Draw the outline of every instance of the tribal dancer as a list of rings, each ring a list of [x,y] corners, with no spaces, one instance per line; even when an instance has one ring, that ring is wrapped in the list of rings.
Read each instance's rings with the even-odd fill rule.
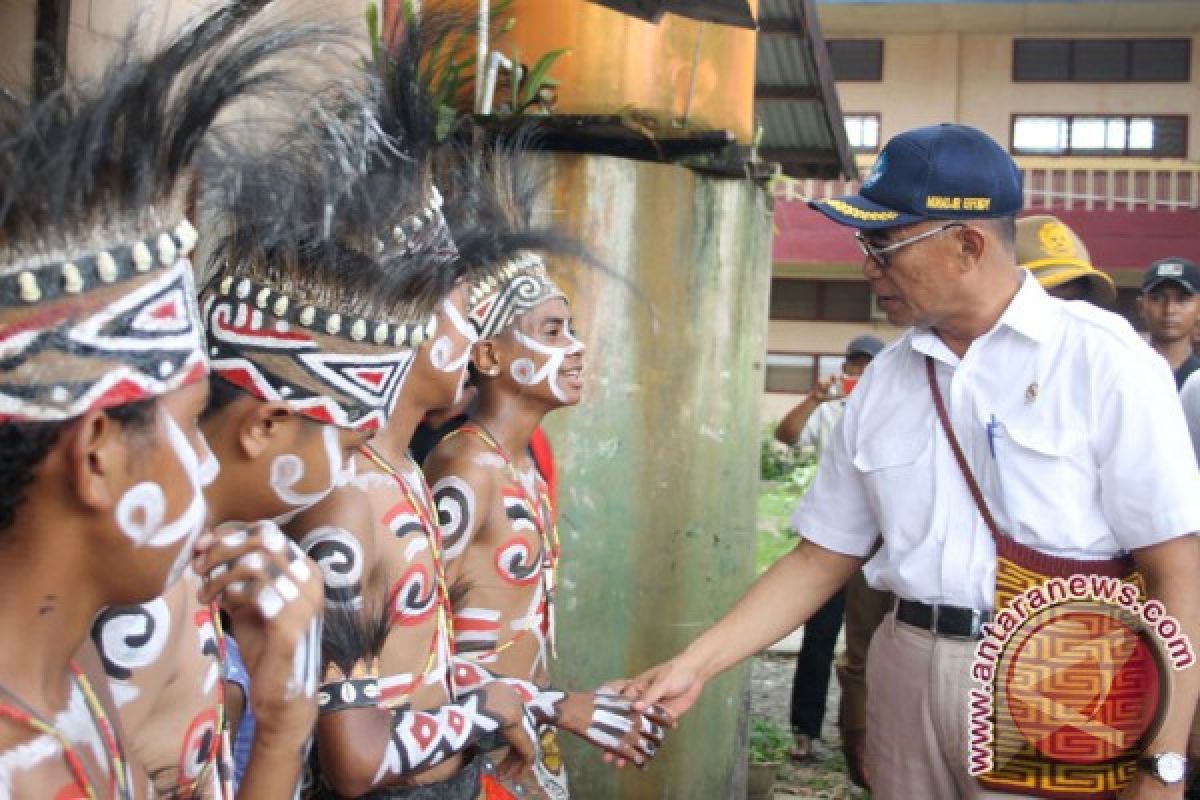
[[[294,679],[295,642],[310,628],[320,606],[320,582],[313,577],[295,588],[299,599],[284,610],[264,607],[260,592],[288,562],[250,542],[219,542],[203,532],[207,510],[203,491],[220,469],[196,424],[207,399],[207,367],[189,257],[198,238],[184,211],[193,154],[220,112],[268,80],[267,62],[296,45],[295,31],[278,29],[260,38],[230,37],[248,9],[233,4],[219,9],[151,56],[139,56],[131,43],[95,86],[66,88],[30,108],[5,99],[0,121],[0,343],[0,574],[0,796],[7,798],[139,798],[156,796],[135,738],[118,717],[100,657],[87,638],[93,619],[106,606],[144,602],[170,591],[190,566],[203,578],[200,603],[218,602],[246,632],[245,644],[253,678],[268,701],[260,709],[267,735],[253,762],[256,796],[282,796],[294,786],[300,771],[300,749],[314,714],[312,697]]]
[[[548,412],[580,402],[585,346],[575,337],[566,296],[548,275],[542,255],[525,249],[506,261],[496,278],[477,282],[468,291],[467,317],[479,339],[472,355],[478,398],[468,423],[444,438],[425,464],[444,530],[447,573],[455,603],[454,626],[458,655],[499,674],[547,686],[548,656],[554,653],[554,609],[557,569],[560,555],[554,501],[530,454],[531,435]],[[467,171],[480,184],[478,212],[463,224],[475,229],[506,225],[532,238],[530,222],[540,182],[527,163],[530,158],[520,145],[493,149],[489,160]],[[558,799],[570,796],[553,728],[544,725],[539,734],[543,757],[520,785],[519,796]],[[588,738],[603,747],[607,739],[620,738],[625,720],[617,716],[589,731]],[[597,695],[597,708],[623,703],[614,696]]]
[[[459,283],[467,263],[456,257],[431,174],[432,124],[416,65],[420,32],[414,23],[380,70],[386,88],[379,119],[401,154],[388,160],[392,196],[409,199],[408,212],[381,237],[383,257],[395,270],[425,264],[429,285],[438,287],[440,303],[428,329],[431,335],[411,352],[412,362],[389,423],[359,454],[356,478],[287,526],[325,568],[329,599],[327,621],[330,641],[358,641],[364,646],[347,659],[334,659],[321,694],[322,712],[318,725],[318,748],[323,778],[339,795],[408,798],[476,798],[480,789],[480,766],[475,747],[483,738],[499,734],[513,746],[515,756],[506,766],[516,771],[535,757],[533,723],[565,715],[583,732],[594,716],[592,696],[578,696],[568,705],[562,696],[539,695],[528,687],[498,681],[468,662],[459,666],[452,659],[451,613],[442,567],[443,544],[430,489],[406,449],[414,428],[429,410],[451,406],[460,394],[475,333],[465,318],[466,288]],[[374,598],[383,598],[383,625],[370,619]],[[641,758],[624,739],[613,747],[630,759]],[[626,708],[621,719],[633,729],[640,718]],[[355,636],[358,622],[371,633]],[[641,731],[627,737],[641,742]]]

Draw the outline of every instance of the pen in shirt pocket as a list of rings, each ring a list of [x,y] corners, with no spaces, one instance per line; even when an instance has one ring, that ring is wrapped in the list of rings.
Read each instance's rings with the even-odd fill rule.
[[[999,422],[993,412],[989,421],[985,426],[988,439],[988,444],[991,455],[994,461],[996,457],[995,440],[999,426]]]

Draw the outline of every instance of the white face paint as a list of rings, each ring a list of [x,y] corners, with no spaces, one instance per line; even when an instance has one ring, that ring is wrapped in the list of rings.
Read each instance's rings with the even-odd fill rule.
[[[298,492],[295,487],[304,479],[306,473],[305,464],[300,457],[290,453],[277,456],[272,463],[269,485],[280,500],[293,509],[273,520],[282,527],[292,521],[299,513],[317,504],[334,490],[349,483],[355,475],[355,465],[353,457],[342,463],[341,448],[336,427],[329,425],[321,425],[321,432],[326,460],[326,470],[329,477],[326,487],[316,492]]]
[[[175,454],[191,486],[193,495],[186,510],[173,522],[163,522],[166,511],[166,496],[161,486],[154,481],[144,481],[130,488],[118,502],[115,513],[117,523],[121,530],[138,547],[164,548],[185,541],[167,576],[164,588],[171,586],[183,573],[191,557],[194,542],[205,528],[207,508],[203,493],[204,486],[214,480],[219,469],[210,450],[204,445],[206,455],[203,465],[187,438],[171,416],[160,409],[158,413],[165,429],[165,437]]]
[[[567,357],[583,352],[585,346],[568,331],[562,333],[571,343],[565,347],[557,347],[545,345],[515,329],[512,333],[519,344],[548,358],[539,371],[532,358],[520,358],[515,360],[510,367],[510,373],[515,381],[521,385],[532,386],[545,381],[557,400],[565,404],[570,402],[559,384],[559,373]]]
[[[451,323],[466,342],[461,353],[454,353],[454,343],[452,338],[444,333],[436,338],[430,347],[429,356],[432,365],[438,370],[449,373],[459,373],[459,384],[454,401],[456,403],[461,399],[462,382],[474,343],[479,339],[473,326],[468,323],[449,299],[444,299],[443,304],[443,311]]]

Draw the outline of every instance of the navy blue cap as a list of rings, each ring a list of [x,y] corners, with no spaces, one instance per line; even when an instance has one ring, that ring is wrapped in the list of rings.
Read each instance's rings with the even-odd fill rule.
[[[859,194],[809,203],[811,207],[838,223],[861,229],[876,229],[903,226],[929,219],[963,220],[1012,216],[1023,208],[1023,176],[1010,155],[986,134],[972,127],[954,124],[941,124],[901,133],[889,140],[863,183]]]
[[[1173,282],[1179,285],[1190,294],[1200,293],[1200,267],[1188,259],[1180,257],[1163,258],[1154,262],[1144,274],[1142,286],[1142,292],[1147,293],[1164,283]]]

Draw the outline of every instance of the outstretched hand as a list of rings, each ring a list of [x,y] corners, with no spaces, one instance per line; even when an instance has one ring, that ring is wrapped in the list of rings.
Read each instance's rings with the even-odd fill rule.
[[[695,669],[679,656],[647,670],[631,680],[609,684],[610,688],[620,691],[622,695],[635,701],[634,708],[640,712],[656,704],[667,711],[673,719],[678,719],[694,705],[703,690],[705,681]]]
[[[631,762],[643,768],[655,755],[664,740],[667,727],[673,725],[674,719],[665,709],[652,704],[642,709],[636,709],[634,701],[610,689],[602,688],[593,693],[570,692],[560,703],[556,725],[573,733],[606,752],[606,760],[615,760],[620,764]]]

